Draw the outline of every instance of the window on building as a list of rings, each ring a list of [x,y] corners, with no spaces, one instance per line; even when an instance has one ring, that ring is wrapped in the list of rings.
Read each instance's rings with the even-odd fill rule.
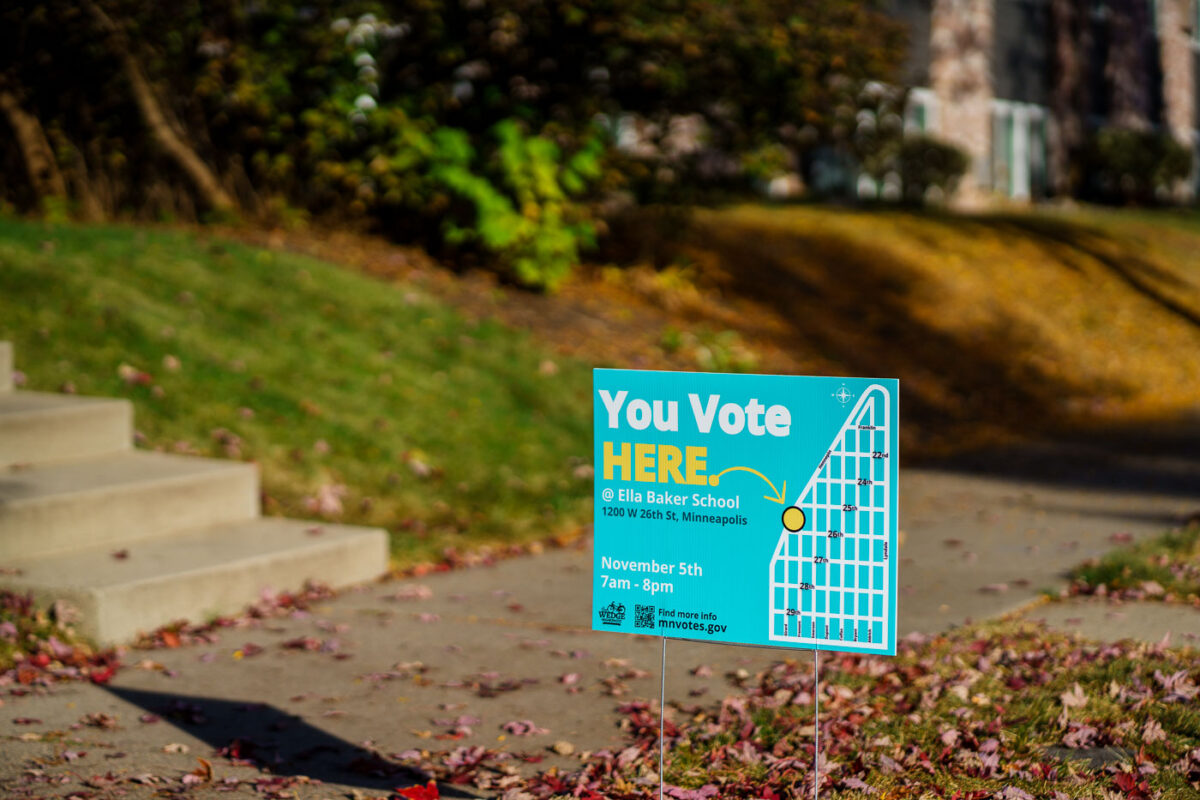
[[[1012,143],[1012,120],[1011,111],[1007,103],[997,102],[993,108],[992,132],[991,185],[992,190],[1004,196],[1009,196],[1011,189]]]
[[[991,189],[998,194],[1018,200],[1029,200],[1044,196],[1048,185],[1046,128],[1047,112],[1043,107],[1032,104],[1001,100],[992,103],[992,134]]]
[[[904,133],[933,132],[938,131],[937,110],[937,99],[932,90],[922,87],[917,87],[909,91],[904,112]]]

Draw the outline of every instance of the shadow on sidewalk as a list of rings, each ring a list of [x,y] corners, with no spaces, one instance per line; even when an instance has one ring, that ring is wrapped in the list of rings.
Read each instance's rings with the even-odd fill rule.
[[[382,792],[426,783],[425,777],[376,753],[322,731],[298,717],[267,704],[105,686],[113,695],[158,716],[210,745],[219,755],[239,764],[260,768],[276,776],[303,776],[326,783],[348,785]],[[474,796],[441,785],[442,796],[467,798]]]
[[[1067,489],[1097,490],[1119,494],[1133,493],[1195,499],[1200,512],[1200,425],[1192,419],[1177,422],[1159,421],[1138,425],[1098,429],[1088,434],[1065,435],[1057,438],[965,452],[948,458],[926,460],[920,466],[936,470],[1005,478]]]

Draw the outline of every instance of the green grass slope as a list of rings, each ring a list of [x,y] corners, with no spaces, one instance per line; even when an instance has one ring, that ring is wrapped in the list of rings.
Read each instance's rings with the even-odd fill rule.
[[[524,335],[493,323],[474,323],[411,287],[391,285],[305,257],[261,250],[189,233],[112,227],[80,227],[0,220],[0,339],[12,340],[27,389],[130,398],[135,405],[139,447],[252,460],[261,465],[267,513],[383,525],[393,532],[393,552],[399,564],[434,557],[445,547],[530,540],[573,530],[590,511],[590,374],[577,362],[559,361],[552,370],[545,354]]]

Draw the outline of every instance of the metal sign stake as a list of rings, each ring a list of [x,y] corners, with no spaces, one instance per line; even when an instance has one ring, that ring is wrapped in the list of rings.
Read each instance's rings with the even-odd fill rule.
[[[814,782],[813,791],[814,800],[818,799],[819,785],[819,755],[820,751],[819,740],[819,650],[814,648],[814,733],[814,757],[813,778]]]
[[[665,698],[665,678],[667,647],[667,639],[664,635],[662,639],[662,658],[660,678],[660,722],[659,775],[660,779],[659,800],[663,800],[664,784],[665,780],[664,769],[664,757],[665,747],[664,742]]]

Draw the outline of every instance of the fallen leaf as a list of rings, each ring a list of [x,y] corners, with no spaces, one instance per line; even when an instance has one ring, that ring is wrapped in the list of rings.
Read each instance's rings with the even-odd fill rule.
[[[508,733],[517,736],[526,736],[548,734],[549,730],[538,726],[530,720],[515,720],[504,724],[501,728]]]
[[[201,782],[207,783],[212,781],[213,777],[213,772],[211,763],[205,759],[198,757],[199,766],[188,774],[197,778]]]
[[[440,794],[436,784],[432,779],[424,786],[415,786],[402,789],[395,789],[397,796],[406,800],[439,800]]]
[[[1078,682],[1076,682],[1071,689],[1059,695],[1064,708],[1080,708],[1086,705],[1088,700],[1086,695],[1083,691]]]

